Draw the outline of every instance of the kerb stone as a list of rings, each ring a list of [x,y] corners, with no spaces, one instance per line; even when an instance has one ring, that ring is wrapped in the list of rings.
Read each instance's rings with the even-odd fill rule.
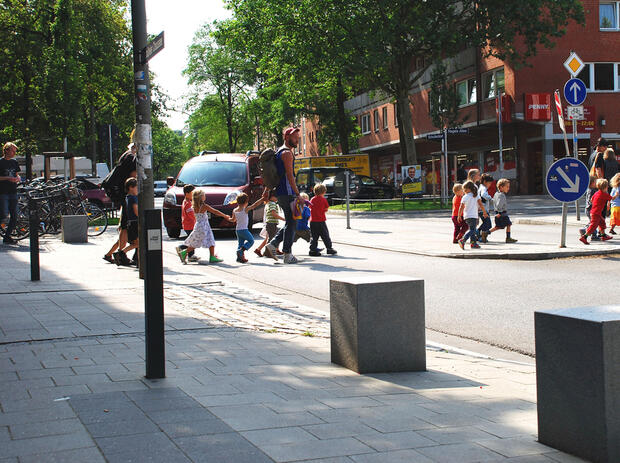
[[[330,281],[331,347],[331,361],[359,373],[378,373],[426,370],[424,280],[394,275],[354,277]]]

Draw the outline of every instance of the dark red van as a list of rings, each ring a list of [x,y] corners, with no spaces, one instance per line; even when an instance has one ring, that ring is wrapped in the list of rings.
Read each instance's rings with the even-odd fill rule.
[[[170,181],[171,185],[164,196],[163,209],[163,219],[169,238],[179,238],[181,230],[181,207],[184,199],[183,185],[190,184],[206,192],[206,203],[230,216],[235,205],[230,203],[242,192],[248,194],[250,205],[262,196],[263,186],[258,164],[258,152],[249,152],[245,154],[237,153],[223,153],[198,155],[186,162],[176,178]],[[234,224],[216,216],[210,218],[210,224],[213,229],[220,229],[233,228]],[[252,224],[263,220],[263,206],[250,212],[250,229]]]

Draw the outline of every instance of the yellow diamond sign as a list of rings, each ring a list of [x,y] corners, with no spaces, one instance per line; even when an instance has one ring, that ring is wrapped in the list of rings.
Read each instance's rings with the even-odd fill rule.
[[[571,52],[568,58],[564,63],[564,66],[572,76],[576,76],[582,71],[585,66],[585,64],[581,59],[575,52]]]

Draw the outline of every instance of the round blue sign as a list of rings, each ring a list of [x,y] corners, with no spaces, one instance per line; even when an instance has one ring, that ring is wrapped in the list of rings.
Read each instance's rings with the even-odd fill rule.
[[[546,186],[549,193],[552,197],[558,201],[568,203],[576,201],[584,195],[589,185],[589,171],[585,164],[577,159],[568,157],[559,160],[552,164],[547,173],[546,180]]]
[[[587,94],[587,89],[585,83],[581,80],[577,78],[570,78],[566,83],[563,90],[564,96],[569,105],[576,106],[581,105],[585,101]]]

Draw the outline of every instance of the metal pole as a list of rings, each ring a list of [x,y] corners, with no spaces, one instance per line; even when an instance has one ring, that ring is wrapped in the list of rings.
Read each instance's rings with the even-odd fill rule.
[[[143,212],[145,225],[143,233],[140,237],[140,247],[145,249],[145,261],[143,266],[145,273],[144,295],[145,299],[145,331],[146,353],[146,378],[165,378],[165,350],[164,317],[163,279],[162,256],[162,229],[161,211],[157,209],[148,209]]]
[[[501,92],[498,96],[498,122],[499,152],[499,160],[498,173],[500,177],[503,176],[503,138],[502,115],[502,97]]]
[[[139,233],[141,237],[144,226],[144,211],[154,207],[152,167],[152,141],[150,95],[150,85],[148,64],[142,52],[147,44],[147,27],[145,5],[145,0],[131,0],[134,71],[134,98],[136,119],[135,136],[134,142],[137,146],[137,169],[139,193],[138,197],[139,219]],[[145,261],[144,257],[144,246],[140,246],[139,250],[140,258],[140,277],[144,279],[144,270],[142,265]]]
[[[114,168],[113,157],[112,136],[112,128],[111,130],[112,125],[110,124],[108,125],[109,139],[109,147],[110,167],[110,172]]]
[[[447,165],[448,139],[447,128],[444,128],[444,136],[442,140],[443,156],[441,159],[441,167],[440,171],[441,177],[441,202],[442,207],[447,198]]]
[[[573,137],[573,154],[574,158],[578,159],[578,152],[577,129],[577,125],[575,120],[572,121]],[[576,211],[576,220],[580,222],[580,212],[579,201],[578,199],[575,203]]]
[[[568,204],[566,203],[562,203],[562,222],[561,241],[560,248],[565,248],[566,246],[566,234],[567,224],[568,208]]]
[[[66,182],[67,178],[67,161],[66,157],[63,156],[63,171],[64,179]],[[63,152],[66,153],[68,152],[68,141],[66,136],[63,141]]]
[[[350,226],[350,172],[347,170],[345,170],[345,186],[346,194],[345,192],[346,202],[346,228],[348,229],[352,228]]]
[[[30,257],[31,271],[31,281],[39,281],[40,279],[39,245],[39,236],[38,232],[39,228],[39,219],[35,200],[30,197],[28,202],[29,218]]]

